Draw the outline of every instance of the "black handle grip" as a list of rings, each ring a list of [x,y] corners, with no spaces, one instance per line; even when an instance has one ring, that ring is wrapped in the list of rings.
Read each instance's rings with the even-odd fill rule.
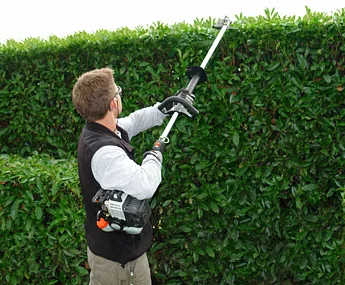
[[[158,108],[161,112],[165,107],[170,106],[174,103],[179,103],[189,111],[189,113],[193,116],[197,115],[199,112],[197,109],[186,100],[178,96],[171,96],[163,101],[158,107]]]
[[[161,152],[163,155],[164,149],[164,138],[161,138],[157,140],[156,141],[153,146],[152,150]]]

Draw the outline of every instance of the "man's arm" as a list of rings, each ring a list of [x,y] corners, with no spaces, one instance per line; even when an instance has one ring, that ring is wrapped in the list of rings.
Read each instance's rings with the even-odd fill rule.
[[[91,166],[94,177],[103,189],[114,190],[120,190],[140,200],[151,198],[157,189],[162,179],[161,176],[161,168],[162,154],[157,152],[158,157],[151,155],[147,155],[143,160],[142,165],[137,164],[127,156],[123,149],[116,146],[104,146],[95,153],[92,159]]]
[[[134,136],[141,132],[146,130],[152,127],[162,125],[164,118],[168,116],[164,114],[158,109],[160,103],[156,103],[153,107],[147,107],[136,111],[132,113],[128,116],[123,118],[118,118],[117,123],[119,126],[127,131],[130,139]]]

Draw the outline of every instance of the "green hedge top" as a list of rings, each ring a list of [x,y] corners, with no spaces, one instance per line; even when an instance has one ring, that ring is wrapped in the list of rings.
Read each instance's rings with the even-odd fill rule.
[[[5,45],[0,46],[0,144],[2,153],[18,153],[22,155],[28,155],[34,151],[51,153],[55,156],[64,156],[75,152],[77,137],[84,123],[71,104],[71,91],[76,80],[83,72],[96,68],[107,66],[114,68],[116,82],[125,88],[125,114],[136,108],[146,106],[172,95],[188,82],[185,73],[188,66],[201,64],[217,33],[212,27],[216,20],[212,19],[204,20],[195,20],[194,25],[183,23],[170,26],[160,23],[154,24],[148,28],[139,28],[135,30],[122,29],[112,32],[103,30],[93,34],[82,32],[63,39],[52,37],[47,41],[29,39],[21,43],[10,41]],[[217,102],[219,92],[233,101],[233,92],[242,91],[252,103],[258,101],[268,104],[264,98],[252,93],[268,94],[267,87],[273,93],[285,92],[279,85],[262,77],[270,72],[279,76],[283,81],[282,85],[293,84],[298,92],[312,92],[308,84],[313,81],[322,79],[319,85],[332,83],[341,93],[343,86],[343,79],[344,25],[344,9],[330,16],[320,13],[312,13],[309,9],[304,17],[281,17],[273,11],[266,10],[264,16],[246,18],[241,15],[231,24],[231,29],[226,32],[206,70],[209,77],[208,82],[194,92],[198,95],[197,103],[203,111],[209,112],[209,107],[214,108],[217,104],[206,106],[210,98]]]

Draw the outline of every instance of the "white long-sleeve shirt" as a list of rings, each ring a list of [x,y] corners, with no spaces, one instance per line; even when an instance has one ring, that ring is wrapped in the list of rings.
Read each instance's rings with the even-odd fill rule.
[[[157,189],[161,181],[161,166],[162,156],[160,152],[156,152],[160,158],[160,162],[154,155],[147,155],[144,159],[141,165],[139,165],[128,157],[124,150],[120,147],[108,145],[101,148],[94,154],[91,163],[91,167],[94,177],[103,189],[115,190],[120,190],[140,200],[151,198]],[[128,116],[117,120],[117,125],[127,131],[130,139],[137,134],[154,126],[162,125],[165,116],[158,108],[159,103],[156,103],[154,106],[141,109],[132,113]]]

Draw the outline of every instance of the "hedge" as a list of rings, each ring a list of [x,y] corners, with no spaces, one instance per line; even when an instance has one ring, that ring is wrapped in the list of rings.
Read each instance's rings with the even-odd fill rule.
[[[192,119],[182,116],[175,123],[164,156],[163,182],[152,200],[155,240],[149,255],[154,277],[162,284],[339,284],[345,283],[344,215],[345,203],[344,193],[345,122],[344,71],[345,47],[344,8],[330,16],[323,13],[312,13],[308,8],[304,17],[281,17],[273,11],[266,10],[266,15],[253,18],[238,16],[224,36],[207,68],[208,81],[195,89],[195,106],[201,114]],[[123,87],[125,115],[137,108],[148,106],[173,94],[188,82],[185,72],[187,66],[200,64],[217,34],[212,28],[213,20],[197,21],[192,25],[182,24],[170,26],[157,23],[148,29],[110,31],[101,31],[92,35],[80,33],[65,39],[52,38],[49,42],[31,41],[20,43],[11,42],[0,48],[0,72],[1,152],[8,155],[1,158],[1,199],[2,210],[1,279],[41,284],[53,283],[80,284],[87,280],[85,260],[85,243],[82,231],[83,214],[74,158],[78,134],[84,123],[74,111],[70,98],[71,89],[78,75],[95,67],[111,66],[115,71],[115,81]],[[133,138],[138,163],[142,155],[162,133],[164,126]],[[65,221],[75,220],[72,224],[65,223],[59,227],[52,220],[42,221],[46,215]],[[41,244],[32,243],[33,234],[40,238]],[[37,198],[31,199],[28,193],[36,193]],[[56,182],[60,191],[52,190]],[[65,243],[70,250],[65,253]]]
[[[76,159],[53,159],[46,155],[36,155],[26,158],[14,156],[1,156],[0,193],[0,207],[1,233],[0,254],[1,258],[0,269],[0,280],[2,284],[82,284],[80,280],[86,280],[88,272],[85,266],[85,255],[86,249],[84,233],[84,211],[81,201],[82,200],[77,180]]]

